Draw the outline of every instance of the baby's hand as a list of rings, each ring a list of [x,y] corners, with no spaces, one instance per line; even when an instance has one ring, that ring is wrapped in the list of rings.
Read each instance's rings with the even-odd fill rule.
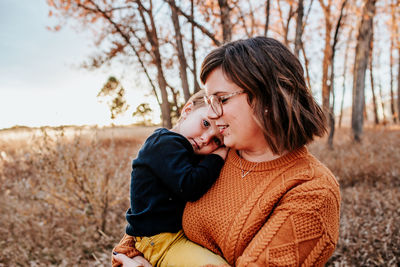
[[[225,146],[222,146],[218,148],[211,153],[214,154],[221,156],[225,161],[229,150],[229,148]]]
[[[123,254],[115,254],[117,255],[113,255],[113,258],[124,267],[152,267],[152,266],[146,259],[141,256],[137,256],[132,259]]]

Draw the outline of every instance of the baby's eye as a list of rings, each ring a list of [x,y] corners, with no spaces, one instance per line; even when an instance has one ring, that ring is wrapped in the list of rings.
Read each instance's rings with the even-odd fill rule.
[[[205,120],[203,120],[203,126],[207,127],[206,128],[210,127],[210,125],[211,125],[209,121]]]
[[[222,143],[220,139],[216,137],[214,137],[213,140],[214,142],[218,147],[222,145]]]

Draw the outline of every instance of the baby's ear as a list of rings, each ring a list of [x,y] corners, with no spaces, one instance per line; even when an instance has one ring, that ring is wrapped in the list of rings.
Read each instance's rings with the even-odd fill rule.
[[[189,101],[191,102],[187,102],[184,106],[181,112],[181,118],[185,119],[188,115],[191,111],[192,113],[193,107],[193,102]]]

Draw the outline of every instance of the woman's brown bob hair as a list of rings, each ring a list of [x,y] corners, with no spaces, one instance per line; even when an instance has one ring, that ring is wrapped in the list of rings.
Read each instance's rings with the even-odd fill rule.
[[[281,154],[286,151],[292,151],[312,141],[315,136],[323,136],[326,132],[325,117],[322,110],[313,97],[311,91],[307,88],[304,78],[304,71],[299,61],[285,46],[275,39],[264,37],[249,38],[228,43],[214,50],[206,56],[202,64],[200,78],[204,85],[209,74],[216,68],[221,68],[226,77],[244,90],[247,94],[249,103],[252,107],[266,139],[272,151],[277,154]]]

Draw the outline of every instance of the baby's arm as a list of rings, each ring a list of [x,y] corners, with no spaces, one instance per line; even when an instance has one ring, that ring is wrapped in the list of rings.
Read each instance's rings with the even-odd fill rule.
[[[229,150],[230,149],[224,146],[222,146],[218,148],[211,153],[211,154],[215,154],[221,156],[224,161],[225,161]]]
[[[151,170],[151,174],[157,176],[164,185],[171,190],[171,193],[175,194],[185,201],[194,201],[198,199],[208,190],[218,177],[221,169],[224,163],[225,153],[222,151],[227,149],[225,148],[215,153],[222,153],[218,155],[214,154],[205,155],[199,163],[199,157],[193,154],[193,150],[188,142],[178,135],[164,135],[148,145],[146,150],[142,150],[139,155],[142,155],[135,162],[136,166],[143,168],[143,166]]]

